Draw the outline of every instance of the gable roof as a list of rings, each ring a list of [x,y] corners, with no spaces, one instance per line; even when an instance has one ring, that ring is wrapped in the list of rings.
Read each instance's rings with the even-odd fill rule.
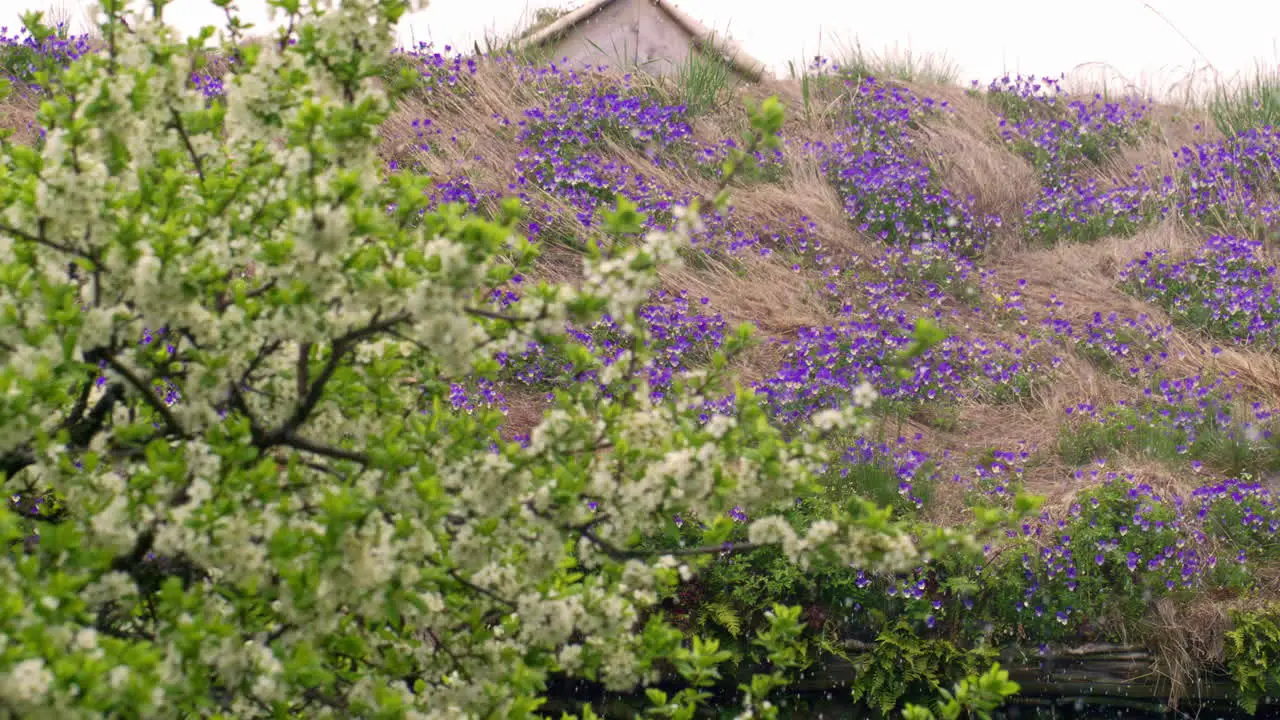
[[[686,35],[694,47],[704,52],[717,55],[724,59],[734,71],[753,82],[759,82],[770,74],[765,65],[751,56],[735,42],[725,37],[720,37],[683,11],[673,5],[670,0],[629,0],[635,2],[647,4],[667,18]],[[519,39],[518,46],[523,49],[543,47],[561,39],[587,20],[613,5],[627,0],[588,0],[583,6],[564,15],[546,26],[536,30]]]

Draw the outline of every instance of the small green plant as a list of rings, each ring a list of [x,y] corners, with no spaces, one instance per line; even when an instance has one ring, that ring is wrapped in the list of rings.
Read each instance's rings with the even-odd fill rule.
[[[1273,529],[1280,524],[1280,512],[1270,494],[1256,492],[1252,474],[1242,473],[1236,481],[1235,491],[1223,497],[1214,498],[1201,511],[1204,515],[1203,522],[1210,535],[1228,541],[1232,546],[1247,549],[1250,555],[1263,558],[1273,558],[1280,554],[1280,547]]]
[[[1058,441],[1058,451],[1063,461],[1072,466],[1080,466],[1101,459],[1109,458],[1117,451],[1125,447],[1131,440],[1131,433],[1138,432],[1139,427],[1146,431],[1148,426],[1139,422],[1136,412],[1131,408],[1118,408],[1103,422],[1088,421],[1077,424],[1066,423],[1061,429]]]
[[[1124,211],[1108,208],[1084,214],[1083,221],[1076,212],[1064,212],[1061,208],[1036,209],[1027,216],[1025,226],[1032,239],[1038,244],[1051,247],[1067,242],[1085,244],[1107,237],[1123,238],[1132,236],[1155,221],[1161,213],[1155,202],[1144,198],[1139,209],[1132,211]]]
[[[824,59],[819,58],[805,68],[797,69],[795,61],[788,61],[790,78],[800,81],[803,113],[806,124],[812,123],[816,120],[834,118],[836,108],[844,98],[846,90],[844,78],[838,72],[838,66],[832,66]]]
[[[936,702],[933,710],[915,705],[907,705],[903,712],[903,720],[958,720],[963,717],[971,717],[983,720],[991,720],[991,713],[1003,705],[1006,699],[1018,693],[1021,689],[1018,683],[1010,681],[1008,671],[1001,669],[999,663],[994,663],[982,676],[970,675],[956,685],[954,691],[940,690],[941,698]]]
[[[870,649],[851,659],[856,673],[851,690],[854,702],[863,702],[882,714],[888,714],[908,697],[933,696],[939,693],[947,679],[975,672],[978,665],[991,660],[992,651],[986,647],[967,651],[944,639],[920,637],[908,619],[897,619],[880,631]]]
[[[1005,380],[998,382],[984,380],[980,382],[980,395],[993,405],[1019,405],[1026,406],[1028,402],[1032,400],[1036,387],[1043,382],[1042,378],[1031,370],[1023,369],[1013,373]]]
[[[1248,421],[1246,410],[1221,404],[1212,397],[1202,400],[1189,400],[1181,403],[1147,402],[1135,406],[1119,405],[1105,409],[1092,418],[1063,425],[1058,440],[1058,452],[1068,465],[1081,466],[1096,460],[1107,459],[1122,451],[1130,451],[1180,468],[1193,461],[1202,461],[1229,477],[1237,477],[1245,473],[1259,474],[1280,470],[1280,438],[1273,432],[1273,423],[1268,420]]]
[[[676,70],[674,80],[678,99],[687,109],[688,116],[698,116],[719,110],[726,101],[726,96],[734,79],[733,71],[728,62],[717,54],[707,54],[691,48],[686,58]]]
[[[931,428],[945,432],[955,432],[960,430],[962,426],[961,415],[958,407],[941,403],[920,406],[910,415],[911,419],[915,420]]]
[[[837,497],[847,497],[855,494],[869,499],[883,507],[890,507],[900,514],[913,514],[920,508],[927,507],[934,493],[937,473],[936,463],[928,462],[916,469],[908,481],[897,471],[892,457],[878,457],[870,462],[853,463],[834,469],[831,473],[835,478],[826,483],[829,492],[835,493]]]
[[[1234,613],[1232,617],[1234,627],[1226,633],[1224,655],[1228,671],[1240,694],[1237,703],[1251,714],[1255,714],[1261,699],[1280,691],[1280,625],[1277,621],[1276,607],[1263,610]]]

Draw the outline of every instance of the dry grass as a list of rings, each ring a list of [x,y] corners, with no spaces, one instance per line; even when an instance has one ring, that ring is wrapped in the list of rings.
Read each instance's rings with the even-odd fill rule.
[[[1221,141],[1225,138],[1214,123],[1208,111],[1192,107],[1175,107],[1157,104],[1152,106],[1147,115],[1152,127],[1140,137],[1134,145],[1124,147],[1105,161],[1097,174],[1101,179],[1128,182],[1136,166],[1143,166],[1141,177],[1151,183],[1176,172],[1176,163],[1173,153],[1180,148]]]
[[[0,103],[0,131],[6,130],[13,131],[8,140],[20,144],[33,144],[40,136],[36,119],[40,101],[35,97],[20,96],[15,92]]]
[[[501,431],[504,440],[511,441],[522,435],[527,435],[540,421],[549,404],[546,393],[527,388],[512,388],[504,390],[504,397],[506,401],[506,418]]]
[[[921,131],[920,145],[940,173],[942,183],[959,196],[973,196],[975,214],[994,215],[1008,219],[1021,218],[1024,207],[1036,197],[1038,180],[1030,163],[1010,152],[996,132],[997,115],[984,100],[955,87],[920,86],[912,83],[901,83],[920,96],[947,102],[953,111],[930,123]],[[998,233],[986,252],[994,260],[1016,251],[1022,246],[1015,232]]]
[[[1174,254],[1184,253],[1198,245],[1198,238],[1180,221],[1168,220],[1128,238],[1105,238],[1091,244],[1071,244],[1022,251],[992,265],[1003,278],[1028,280],[1024,292],[1027,308],[1042,308],[1052,295],[1066,303],[1058,315],[1075,320],[1097,312],[1135,316],[1144,312],[1158,321],[1163,317],[1160,311],[1124,293],[1116,286],[1119,274],[1129,262],[1141,258],[1147,252],[1166,250]]]

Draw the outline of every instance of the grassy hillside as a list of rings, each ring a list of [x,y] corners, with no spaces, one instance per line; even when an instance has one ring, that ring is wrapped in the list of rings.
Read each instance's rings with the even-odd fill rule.
[[[1042,514],[989,546],[980,566],[941,558],[907,576],[877,577],[855,568],[804,575],[769,550],[726,558],[687,582],[664,608],[688,628],[719,635],[745,660],[755,651],[744,641],[774,601],[803,604],[817,647],[847,656],[861,671],[854,695],[885,710],[1010,645],[1031,649],[1100,640],[1142,643],[1158,651],[1175,700],[1193,678],[1218,669],[1232,673],[1246,702],[1275,688],[1250,659],[1280,650],[1265,641],[1280,583],[1280,440],[1273,415],[1280,395],[1280,294],[1276,290],[1275,225],[1280,208],[1280,130],[1269,125],[1266,85],[1198,107],[1172,107],[1138,97],[1070,94],[1051,78],[1006,77],[965,88],[859,57],[843,63],[821,59],[794,78],[738,88],[702,61],[665,80],[608,68],[572,68],[510,52],[448,56],[424,46],[400,56],[417,74],[417,86],[382,129],[386,170],[435,177],[432,200],[494,215],[501,197],[518,196],[531,212],[522,229],[543,251],[536,273],[492,291],[493,310],[520,306],[523,288],[540,280],[575,281],[588,244],[628,242],[602,230],[601,220],[621,196],[639,205],[647,229],[669,227],[679,202],[714,189],[725,153],[749,128],[742,104],[778,94],[788,107],[783,147],[734,184],[732,210],[712,216],[679,267],[666,268],[647,315],[663,361],[625,369],[660,393],[682,372],[702,365],[744,323],[760,341],[736,361],[736,382],[755,391],[782,427],[848,401],[864,381],[879,393],[872,436],[844,439],[824,479],[827,494],[789,509],[797,527],[821,518],[827,505],[858,494],[926,523],[964,525],[983,507],[1011,505],[1020,490],[1045,497]],[[558,387],[601,379],[573,374],[569,356],[533,342],[522,355],[501,355],[497,378],[455,378],[451,398],[455,411],[501,410],[505,440],[527,440]],[[0,113],[13,142],[40,144],[36,106],[57,89],[40,87],[39,69],[94,50],[89,38],[0,38],[0,67],[16,86]],[[606,358],[621,356],[625,335],[608,320],[567,330],[583,348]],[[889,363],[924,317],[948,335],[900,375]],[[191,78],[216,103],[230,58],[214,58]],[[707,418],[732,400],[732,387],[707,393]],[[666,542],[677,542],[699,519],[675,517]]]

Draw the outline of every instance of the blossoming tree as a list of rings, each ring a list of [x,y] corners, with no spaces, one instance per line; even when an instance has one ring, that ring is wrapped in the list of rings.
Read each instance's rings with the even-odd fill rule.
[[[656,266],[674,262],[705,207],[727,201],[724,192],[681,213],[675,230],[590,248],[580,286],[541,284],[510,315],[484,308],[484,295],[532,264],[537,250],[514,231],[521,209],[511,202],[492,220],[426,207],[424,176],[386,172],[375,153],[379,130],[404,82],[385,81],[401,0],[346,0],[326,13],[293,0],[270,1],[289,20],[276,43],[235,46],[240,26],[227,1],[233,66],[222,99],[212,103],[188,81],[214,29],[182,44],[156,13],[124,19],[123,0],[103,0],[102,48],[60,72],[38,118],[46,134],[38,148],[6,142],[0,162],[0,475],[11,503],[0,516],[0,715],[28,717],[527,717],[538,712],[551,675],[588,679],[616,691],[652,683],[662,672],[684,679],[685,690],[650,694],[662,716],[685,717],[705,701],[725,655],[712,642],[690,641],[655,612],[657,601],[711,555],[778,543],[795,563],[841,562],[890,571],[967,541],[944,531],[915,538],[883,511],[859,501],[801,534],[768,509],[812,490],[826,433],[859,428],[860,409],[827,410],[784,438],[745,392],[729,412],[699,419],[708,397],[726,387],[726,358],[749,340],[745,330],[703,371],[689,373],[658,400],[622,371],[647,355],[636,311],[656,285]],[[586,322],[606,312],[635,338],[628,356],[606,368],[584,353],[572,358],[623,391],[606,400],[592,383],[561,391],[526,446],[500,441],[494,413],[450,413],[443,402],[452,378],[492,375],[495,354],[537,339],[554,343],[568,321]],[[742,687],[744,717],[770,717],[769,694],[800,666],[798,610],[779,607],[762,642],[774,668]],[[678,514],[706,521],[705,545],[654,550],[646,542]],[[752,142],[729,160],[725,182],[756,147],[775,144],[782,108],[770,101],[754,113]],[[733,507],[751,508],[750,543],[724,547]],[[608,219],[620,237],[640,226],[625,202]]]

